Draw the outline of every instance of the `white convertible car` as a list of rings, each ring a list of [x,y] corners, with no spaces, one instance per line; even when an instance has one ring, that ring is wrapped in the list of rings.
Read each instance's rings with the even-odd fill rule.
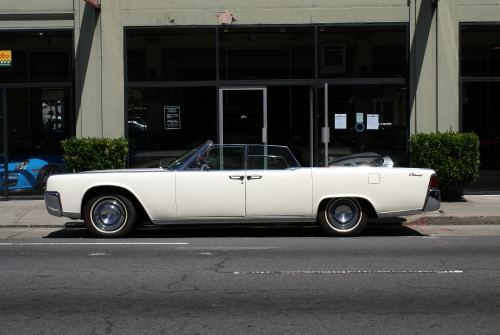
[[[439,209],[441,203],[435,172],[430,169],[396,168],[378,167],[374,164],[355,167],[338,167],[302,168],[287,147],[268,145],[217,145],[208,141],[169,164],[159,168],[94,171],[71,174],[52,175],[48,180],[45,195],[46,208],[51,215],[84,220],[89,231],[100,237],[123,237],[142,222],[150,222],[156,225],[189,224],[294,223],[317,222],[329,234],[335,236],[355,236],[363,230],[369,218],[403,216]]]

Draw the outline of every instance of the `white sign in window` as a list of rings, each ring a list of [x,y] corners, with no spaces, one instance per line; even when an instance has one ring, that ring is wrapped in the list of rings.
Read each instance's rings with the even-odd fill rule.
[[[172,129],[181,129],[180,116],[180,106],[165,106],[164,109],[164,115],[165,129],[169,130]]]
[[[346,123],[347,125],[346,118],[346,114],[335,114],[335,129],[346,129]]]
[[[364,116],[363,113],[356,113],[356,123],[363,123],[364,119],[363,121]]]
[[[379,115],[377,114],[367,114],[367,129],[378,129],[379,127]]]

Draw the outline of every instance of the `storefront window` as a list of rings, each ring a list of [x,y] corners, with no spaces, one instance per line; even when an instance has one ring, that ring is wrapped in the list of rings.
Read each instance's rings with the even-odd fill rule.
[[[327,115],[328,121],[325,120],[324,89],[318,88],[314,90],[314,107],[312,124],[309,128],[307,123],[302,123],[302,127],[293,133],[288,144],[299,157],[303,165],[310,166],[324,166],[325,147],[321,135],[321,130],[327,123],[330,133],[327,156],[329,165],[342,166],[351,166],[349,161],[343,161],[347,156],[354,155],[371,157],[378,156],[389,157],[388,162],[392,162],[393,166],[407,166],[407,114],[406,87],[401,85],[330,85],[328,89],[328,102]],[[313,133],[313,155],[311,156],[309,139],[311,134],[310,129]]]
[[[219,61],[220,71],[219,75],[221,80],[292,79],[314,79],[314,27],[266,27],[252,28],[228,27],[219,29]]]
[[[461,52],[460,56],[461,64],[461,79],[462,83],[461,96],[462,107],[461,112],[462,132],[475,132],[480,138],[480,162],[479,177],[475,183],[464,187],[464,193],[500,192],[500,112],[500,97],[498,93],[500,89],[500,41],[498,37],[500,33],[500,25],[461,25]]]
[[[461,29],[461,77],[500,77],[500,39],[498,38],[500,31],[500,27],[497,25],[493,26],[489,25],[464,25]]]
[[[72,78],[72,68],[71,64],[72,54],[72,36],[70,31],[41,31],[39,32],[0,32],[0,50],[8,50],[12,52],[12,65],[7,67],[0,67],[0,83],[33,83],[56,82],[71,82]]]
[[[130,167],[153,167],[169,163],[189,149],[208,140],[217,140],[216,131],[217,127],[216,116],[216,90],[212,87],[195,87],[191,88],[128,88],[128,109],[127,114],[128,136],[130,145],[129,162]]]
[[[127,72],[129,81],[191,81],[216,80],[216,51],[215,29],[193,28],[177,28],[175,29],[127,29]]]
[[[30,72],[29,74],[31,83],[54,82],[71,82],[71,55],[69,51],[45,51],[43,52],[29,52],[29,64]]]
[[[69,137],[71,134],[71,109],[67,106],[70,106],[70,88],[36,88],[32,89],[24,88],[12,88],[7,90],[8,130],[9,155],[13,156],[31,153],[37,144],[48,137]],[[0,135],[3,139],[3,128],[0,127]]]
[[[407,58],[407,27],[403,25],[371,26],[266,26],[250,27],[229,25],[215,28],[177,28],[127,29],[127,77],[128,108],[126,115],[128,136],[131,146],[129,165],[133,167],[157,166],[167,163],[201,141],[211,139],[215,142],[253,144],[277,144],[289,146],[303,166],[325,166],[321,134],[324,127],[330,127],[330,140],[328,154],[332,158],[361,153],[389,156],[396,166],[407,166],[407,105],[406,92]],[[328,94],[328,123],[324,115],[324,94]],[[361,78],[377,78],[378,85],[366,85]],[[334,123],[339,114],[344,118],[344,127]],[[356,124],[362,124],[364,129],[356,128]],[[328,92],[319,88],[329,86]]]
[[[467,82],[462,84],[462,114],[463,132],[474,132],[480,137],[480,168],[479,172],[480,176],[474,184],[464,188],[464,192],[475,192],[500,191],[500,112],[500,97],[498,93],[500,90],[500,82]]]
[[[319,78],[363,78],[367,77],[374,78],[404,78],[406,73],[406,28],[402,26],[379,26],[373,27],[361,26],[320,26],[318,32],[318,50]]]

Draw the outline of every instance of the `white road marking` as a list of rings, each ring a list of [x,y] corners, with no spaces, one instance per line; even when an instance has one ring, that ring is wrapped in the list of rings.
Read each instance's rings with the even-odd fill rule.
[[[367,270],[365,271],[359,270],[357,271],[265,271],[233,272],[237,275],[242,274],[408,274],[415,274],[413,273],[422,274],[461,274],[465,272],[461,270],[449,270],[444,271],[432,270],[412,270],[390,271],[373,271]]]
[[[221,250],[225,251],[230,250],[263,250],[276,249],[279,247],[189,247],[191,248],[186,248],[186,250]]]
[[[149,242],[147,243],[135,242],[129,242],[125,243],[117,242],[99,242],[89,243],[85,242],[79,243],[66,243],[62,242],[64,243],[0,243],[0,246],[23,245],[187,245],[190,243],[178,243],[170,242],[172,243],[166,242],[153,243]]]

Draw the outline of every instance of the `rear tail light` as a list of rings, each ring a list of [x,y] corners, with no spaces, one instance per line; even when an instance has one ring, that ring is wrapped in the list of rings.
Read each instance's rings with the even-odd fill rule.
[[[430,179],[429,188],[432,189],[436,189],[438,188],[437,177],[436,175],[432,175]]]

